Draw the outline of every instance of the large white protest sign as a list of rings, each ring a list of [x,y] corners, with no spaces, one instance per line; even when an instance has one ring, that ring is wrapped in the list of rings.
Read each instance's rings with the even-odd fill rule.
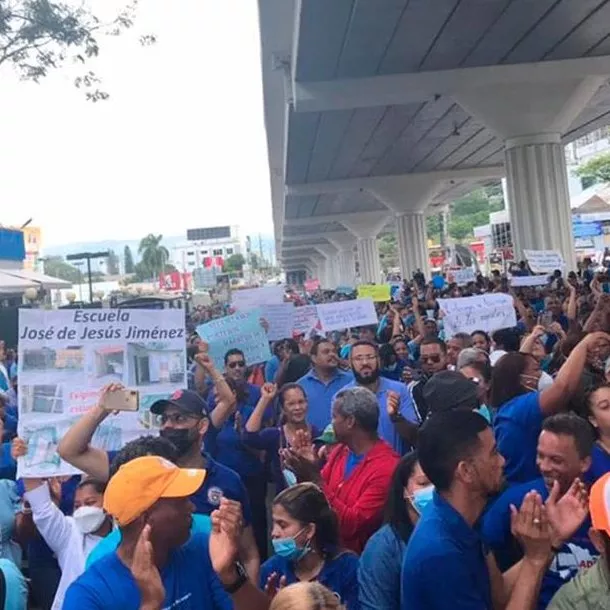
[[[197,334],[209,344],[209,353],[219,370],[224,369],[224,355],[229,349],[236,348],[243,352],[248,365],[266,361],[271,357],[268,337],[261,323],[262,312],[259,308],[248,312],[238,312],[232,315],[217,319],[197,327]]]
[[[510,281],[510,285],[514,287],[525,287],[542,286],[547,284],[549,279],[549,275],[530,275],[526,276],[511,276]]]
[[[378,323],[377,317],[372,299],[358,299],[318,305],[317,310],[322,329],[327,332],[330,331],[369,325]]]
[[[285,289],[284,285],[271,285],[258,288],[235,290],[232,293],[231,306],[237,311],[246,311],[260,307],[265,305],[280,304],[284,302]]]
[[[294,313],[293,329],[295,333],[302,334],[308,334],[314,329],[318,328],[319,321],[316,304],[304,306],[296,307]]]
[[[550,250],[529,250],[525,249],[523,252],[531,270],[535,273],[550,273],[558,269],[563,269],[565,265],[562,255],[558,251]]]
[[[448,338],[459,332],[471,333],[476,330],[482,330],[490,332],[503,328],[509,328],[517,325],[516,316],[512,297],[505,294],[498,293],[477,296],[449,299],[438,299],[439,306],[444,315],[443,320],[443,327]]]
[[[139,412],[125,412],[109,417],[99,426],[93,439],[93,445],[107,451],[118,450],[127,442],[157,427],[157,418],[150,413],[150,405],[186,386],[185,322],[183,310],[128,310],[78,309],[49,311],[23,308],[19,313],[19,358],[18,362],[19,434],[27,443],[27,455],[18,461],[18,476],[45,477],[61,474],[74,474],[76,470],[61,460],[56,451],[58,443],[69,427],[99,401],[100,391],[107,383],[121,383],[126,387],[137,390],[141,396]]]
[[[266,320],[268,325],[267,336],[269,340],[279,340],[292,337],[293,331],[295,312],[295,307],[293,303],[279,303],[281,304],[266,305],[261,307],[262,316]]]

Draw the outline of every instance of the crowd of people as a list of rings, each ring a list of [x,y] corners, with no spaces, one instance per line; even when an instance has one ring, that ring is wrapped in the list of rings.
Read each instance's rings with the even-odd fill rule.
[[[610,300],[604,276],[557,272],[543,285],[514,289],[498,272],[461,287],[441,280],[427,283],[420,273],[403,283],[390,302],[377,304],[378,325],[293,336],[271,343],[273,356],[265,363],[249,363],[239,345],[225,353],[222,371],[209,355],[209,346],[193,331],[186,347],[189,361],[188,386],[151,405],[159,432],[130,441],[117,452],[102,451],[92,441],[103,422],[117,415],[104,407],[104,396],[122,388],[114,383],[103,389],[101,402],[70,427],[59,443],[58,455],[83,474],[66,477],[16,479],[16,463],[29,449],[18,433],[17,357],[0,343],[0,419],[3,444],[0,462],[0,609],[83,610],[239,609],[246,610],[499,610],[610,608]],[[493,331],[465,329],[448,336],[437,300],[499,292],[512,294],[518,325]],[[299,305],[351,298],[331,292],[303,293],[290,288],[285,296]],[[187,328],[231,312],[226,305],[192,311]]]

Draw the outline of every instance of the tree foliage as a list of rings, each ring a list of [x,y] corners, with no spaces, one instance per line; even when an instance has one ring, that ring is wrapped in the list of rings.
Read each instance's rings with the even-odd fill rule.
[[[610,182],[610,153],[604,153],[593,158],[578,167],[575,172],[578,177],[585,179],[592,183],[600,182],[601,183]]]
[[[125,274],[131,274],[135,272],[134,268],[134,264],[133,255],[130,247],[127,244],[124,249],[124,270]]]
[[[241,254],[233,254],[227,258],[224,262],[223,267],[223,272],[227,273],[236,272],[241,272],[245,263],[245,257]]]
[[[47,0],[0,0],[0,67],[13,65],[22,78],[38,82],[51,71],[70,62],[84,64],[90,59],[98,56],[100,49],[99,38],[104,35],[119,35],[122,31],[133,27],[138,0],[132,0],[111,22],[103,23],[85,7]],[[76,77],[75,85],[85,91],[86,98],[94,102],[106,99],[110,96],[101,87],[101,80],[90,70]],[[141,45],[148,45],[157,41],[151,34],[139,37]]]
[[[55,256],[53,257],[49,257],[44,260],[44,270],[45,274],[76,284],[88,281],[88,277],[84,266],[82,271],[78,268],[68,263],[61,256]],[[99,272],[91,272],[92,279],[97,281],[104,276]]]
[[[119,266],[120,261],[118,256],[113,250],[109,250],[109,254],[106,261],[106,269],[108,275],[113,276],[119,275],[120,271]]]
[[[166,265],[169,259],[169,252],[166,247],[162,245],[163,235],[159,235],[149,234],[140,241],[138,252],[142,260],[135,267],[136,273],[144,273],[147,279],[154,278],[164,271]]]

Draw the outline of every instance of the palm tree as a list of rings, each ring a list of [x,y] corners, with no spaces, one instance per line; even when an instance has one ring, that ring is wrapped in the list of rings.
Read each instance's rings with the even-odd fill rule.
[[[164,271],[166,265],[169,259],[169,252],[166,247],[161,244],[164,235],[155,235],[151,233],[144,237],[140,242],[138,249],[143,265],[152,278]]]

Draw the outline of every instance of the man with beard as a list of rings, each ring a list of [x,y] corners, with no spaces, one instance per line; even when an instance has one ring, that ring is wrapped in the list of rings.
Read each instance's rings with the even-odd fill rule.
[[[245,525],[241,541],[241,558],[250,577],[257,580],[260,561],[252,526],[252,516],[248,495],[240,478],[234,471],[212,459],[204,450],[203,440],[209,428],[208,404],[197,393],[187,390],[178,390],[170,398],[158,401],[151,406],[151,412],[158,415],[161,423],[160,436],[169,440],[176,447],[178,454],[177,465],[182,468],[204,469],[207,473],[204,482],[190,498],[195,507],[195,513],[209,515],[219,507],[223,497],[240,502],[243,507]],[[100,404],[94,407],[69,429],[62,439],[58,451],[62,459],[94,478],[104,481],[109,479],[109,469],[116,452],[108,452],[91,446],[91,441],[97,429],[111,413]]]
[[[375,394],[380,412],[378,432],[380,438],[389,443],[398,454],[403,455],[414,443],[414,435],[417,429],[417,419],[413,406],[412,400],[405,384],[380,376],[381,366],[378,347],[373,343],[366,341],[358,341],[352,347],[350,355],[351,368],[354,375],[354,381],[345,387],[365,387]]]
[[[538,493],[545,502],[568,495],[576,488],[584,491],[580,481],[591,465],[591,454],[594,443],[594,435],[588,422],[572,413],[552,415],[544,420],[537,448],[537,466],[541,476],[537,479],[509,487],[492,505],[483,518],[482,535],[484,542],[493,553],[500,569],[507,570],[521,558],[521,552],[511,531],[511,505],[518,508],[527,494],[533,490]],[[575,576],[579,569],[593,565],[598,553],[587,535],[591,524],[589,518],[562,544],[555,544],[555,556],[544,574],[537,604],[538,609],[544,609],[561,586]]]

